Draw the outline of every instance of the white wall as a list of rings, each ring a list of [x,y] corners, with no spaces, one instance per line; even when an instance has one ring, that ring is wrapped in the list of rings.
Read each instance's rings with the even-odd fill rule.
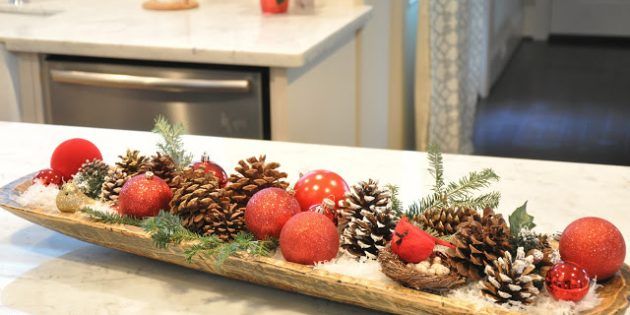
[[[359,97],[359,145],[366,147],[388,148],[389,144],[388,112],[389,108],[389,83],[390,55],[389,38],[391,23],[391,1],[375,0],[364,0],[365,4],[373,7],[372,16],[360,34],[360,39],[358,43],[358,52],[360,60],[358,78],[360,86]]]
[[[17,87],[17,60],[14,55],[7,51],[4,45],[0,42],[0,120],[7,121],[20,121],[20,116],[16,91]]]

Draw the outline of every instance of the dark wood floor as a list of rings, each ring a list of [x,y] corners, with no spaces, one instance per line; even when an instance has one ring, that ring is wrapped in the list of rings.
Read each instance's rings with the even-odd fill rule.
[[[622,43],[612,43],[604,41],[589,41],[558,39],[548,42],[523,41],[487,99],[481,101],[478,107],[474,134],[475,154],[484,155],[598,163],[625,165],[630,165],[630,46]]]

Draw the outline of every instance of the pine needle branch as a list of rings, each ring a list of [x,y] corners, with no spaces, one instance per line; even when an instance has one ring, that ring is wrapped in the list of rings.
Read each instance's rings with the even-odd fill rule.
[[[116,224],[127,225],[140,226],[142,221],[141,219],[134,218],[129,216],[125,216],[115,213],[109,213],[96,210],[89,207],[85,207],[79,210],[87,215],[91,219],[98,222],[110,224]]]
[[[155,124],[152,132],[153,132],[162,136],[162,142],[158,143],[158,148],[160,152],[171,157],[179,169],[182,169],[192,163],[192,154],[187,154],[184,148],[184,144],[181,136],[184,132],[185,128],[182,124],[172,125],[168,122],[164,116],[158,115],[155,120]]]
[[[477,197],[467,197],[463,199],[456,199],[452,200],[450,204],[454,207],[477,208],[483,209],[488,208],[495,209],[498,207],[500,199],[500,192],[489,192],[491,193],[484,194]]]
[[[399,186],[393,184],[389,184],[385,186],[390,192],[391,196],[392,206],[393,211],[398,215],[396,216],[401,216],[402,214],[402,203],[399,197]]]
[[[471,193],[476,190],[482,189],[490,186],[492,182],[499,180],[499,176],[495,174],[493,170],[489,169],[485,169],[479,172],[470,172],[467,176],[463,177],[456,182],[449,183],[445,190],[445,194],[447,194],[450,199],[454,199],[465,198]]]
[[[435,144],[431,144],[428,149],[429,170],[429,172],[433,177],[435,181],[433,189],[434,192],[438,193],[442,192],[444,185],[444,180],[443,176],[444,174],[443,161],[441,153],[439,149],[439,146]]]
[[[410,218],[414,218],[422,214],[425,210],[434,208],[465,207],[474,209],[495,208],[499,205],[500,194],[496,192],[487,193],[479,196],[473,196],[474,192],[488,187],[494,182],[499,180],[499,176],[491,169],[487,169],[477,172],[472,172],[456,181],[445,184],[444,179],[444,171],[442,155],[436,145],[431,145],[428,152],[429,168],[429,172],[434,178],[433,192],[409,206],[406,213]]]
[[[275,245],[272,241],[257,241],[251,233],[245,232],[239,232],[231,242],[224,242],[214,236],[206,237],[201,237],[198,242],[185,250],[186,260],[191,263],[196,256],[213,257],[216,259],[215,263],[219,266],[229,257],[241,252],[245,252],[255,256],[268,256]]]
[[[156,247],[161,248],[166,248],[170,244],[178,244],[184,241],[189,241],[198,239],[200,236],[184,228],[181,224],[179,217],[168,212],[164,211],[161,211],[157,216],[145,219],[142,223],[144,230],[150,233]]]

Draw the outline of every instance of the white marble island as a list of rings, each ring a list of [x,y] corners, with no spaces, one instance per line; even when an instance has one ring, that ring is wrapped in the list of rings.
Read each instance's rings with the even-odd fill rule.
[[[339,314],[370,313],[366,310],[213,276],[84,243],[29,223],[4,211],[0,211],[0,313],[73,314],[128,314],[144,313],[167,314],[252,314]],[[570,221],[583,216],[599,216],[611,221],[620,229],[626,240],[630,240],[630,221],[627,198],[630,187],[630,168],[624,167],[454,155],[444,155],[447,180],[455,179],[472,170],[492,167],[503,178],[494,188],[502,193],[500,212],[507,214],[528,199],[528,212],[534,215],[540,231],[561,231]],[[429,192],[431,180],[427,172],[426,154],[419,152],[394,151],[191,136],[185,138],[187,148],[197,156],[206,151],[229,171],[238,160],[255,154],[267,154],[269,160],[281,162],[281,169],[289,173],[289,180],[294,183],[300,171],[318,168],[331,169],[341,174],[350,183],[369,178],[400,185],[402,202],[408,203]],[[48,166],[50,153],[59,142],[72,137],[85,137],[99,146],[106,161],[111,162],[129,146],[148,154],[154,151],[157,137],[151,133],[0,122],[0,185],[19,177]],[[630,257],[626,255],[626,263],[630,263]]]
[[[0,4],[0,87],[10,92],[0,98],[0,104],[10,104],[9,97],[19,105],[19,120],[29,122],[41,122],[46,121],[42,88],[42,57],[51,54],[134,60],[142,60],[264,67],[269,69],[271,138],[277,140],[355,145],[357,136],[356,59],[358,54],[356,46],[357,33],[370,18],[370,7],[356,4],[352,0],[336,1],[320,1],[312,14],[294,13],[275,15],[263,15],[257,0],[201,0],[199,8],[194,10],[162,12],[143,10],[140,0],[33,0],[25,5],[25,11],[42,11],[46,15],[35,15],[8,13],[2,10],[7,4]],[[312,131],[322,119],[336,127],[316,133]]]

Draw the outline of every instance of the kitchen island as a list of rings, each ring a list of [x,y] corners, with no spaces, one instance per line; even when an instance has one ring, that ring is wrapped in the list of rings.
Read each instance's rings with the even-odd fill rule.
[[[184,314],[221,312],[227,314],[347,314],[369,311],[331,302],[217,277],[84,243],[24,221],[4,211],[0,213],[0,313],[133,313]],[[549,232],[561,231],[572,220],[585,216],[599,216],[613,222],[624,235],[626,240],[630,239],[630,221],[626,199],[630,188],[630,168],[625,167],[455,155],[444,155],[446,180],[453,180],[473,170],[491,167],[501,176],[501,181],[492,187],[503,194],[498,212],[507,214],[527,200],[528,210],[535,218],[537,230]],[[186,148],[197,157],[206,151],[229,172],[241,158],[267,153],[268,160],[281,163],[281,169],[289,174],[289,181],[294,184],[300,172],[320,168],[330,169],[339,173],[350,183],[371,178],[401,186],[401,200],[407,204],[430,192],[431,183],[425,153],[417,152],[382,150],[208,137],[185,136]],[[83,137],[93,141],[101,150],[106,161],[111,163],[128,148],[137,148],[147,155],[154,151],[158,136],[144,132],[0,122],[0,185],[48,166],[50,154],[57,144],[68,138]],[[626,256],[626,263],[630,263],[630,257]]]
[[[320,1],[312,13],[291,12],[287,14],[262,15],[258,1],[248,0],[202,0],[197,10],[163,12],[144,10],[140,0],[85,1],[71,0],[32,0],[18,9],[7,9],[8,4],[0,4],[0,88],[7,91],[0,99],[2,106],[18,106],[18,120],[28,122],[53,122],[46,85],[51,72],[45,67],[47,55],[100,58],[104,62],[116,62],[123,60],[130,66],[149,61],[169,62],[172,67],[185,62],[188,67],[257,67],[269,74],[263,86],[263,109],[270,139],[301,142],[357,145],[359,137],[357,59],[360,55],[358,45],[358,33],[370,17],[371,7],[355,4],[355,0],[333,1]],[[321,121],[326,121],[330,127],[318,130]],[[164,114],[179,110],[173,104]],[[186,100],[175,99],[172,103],[185,103]]]

